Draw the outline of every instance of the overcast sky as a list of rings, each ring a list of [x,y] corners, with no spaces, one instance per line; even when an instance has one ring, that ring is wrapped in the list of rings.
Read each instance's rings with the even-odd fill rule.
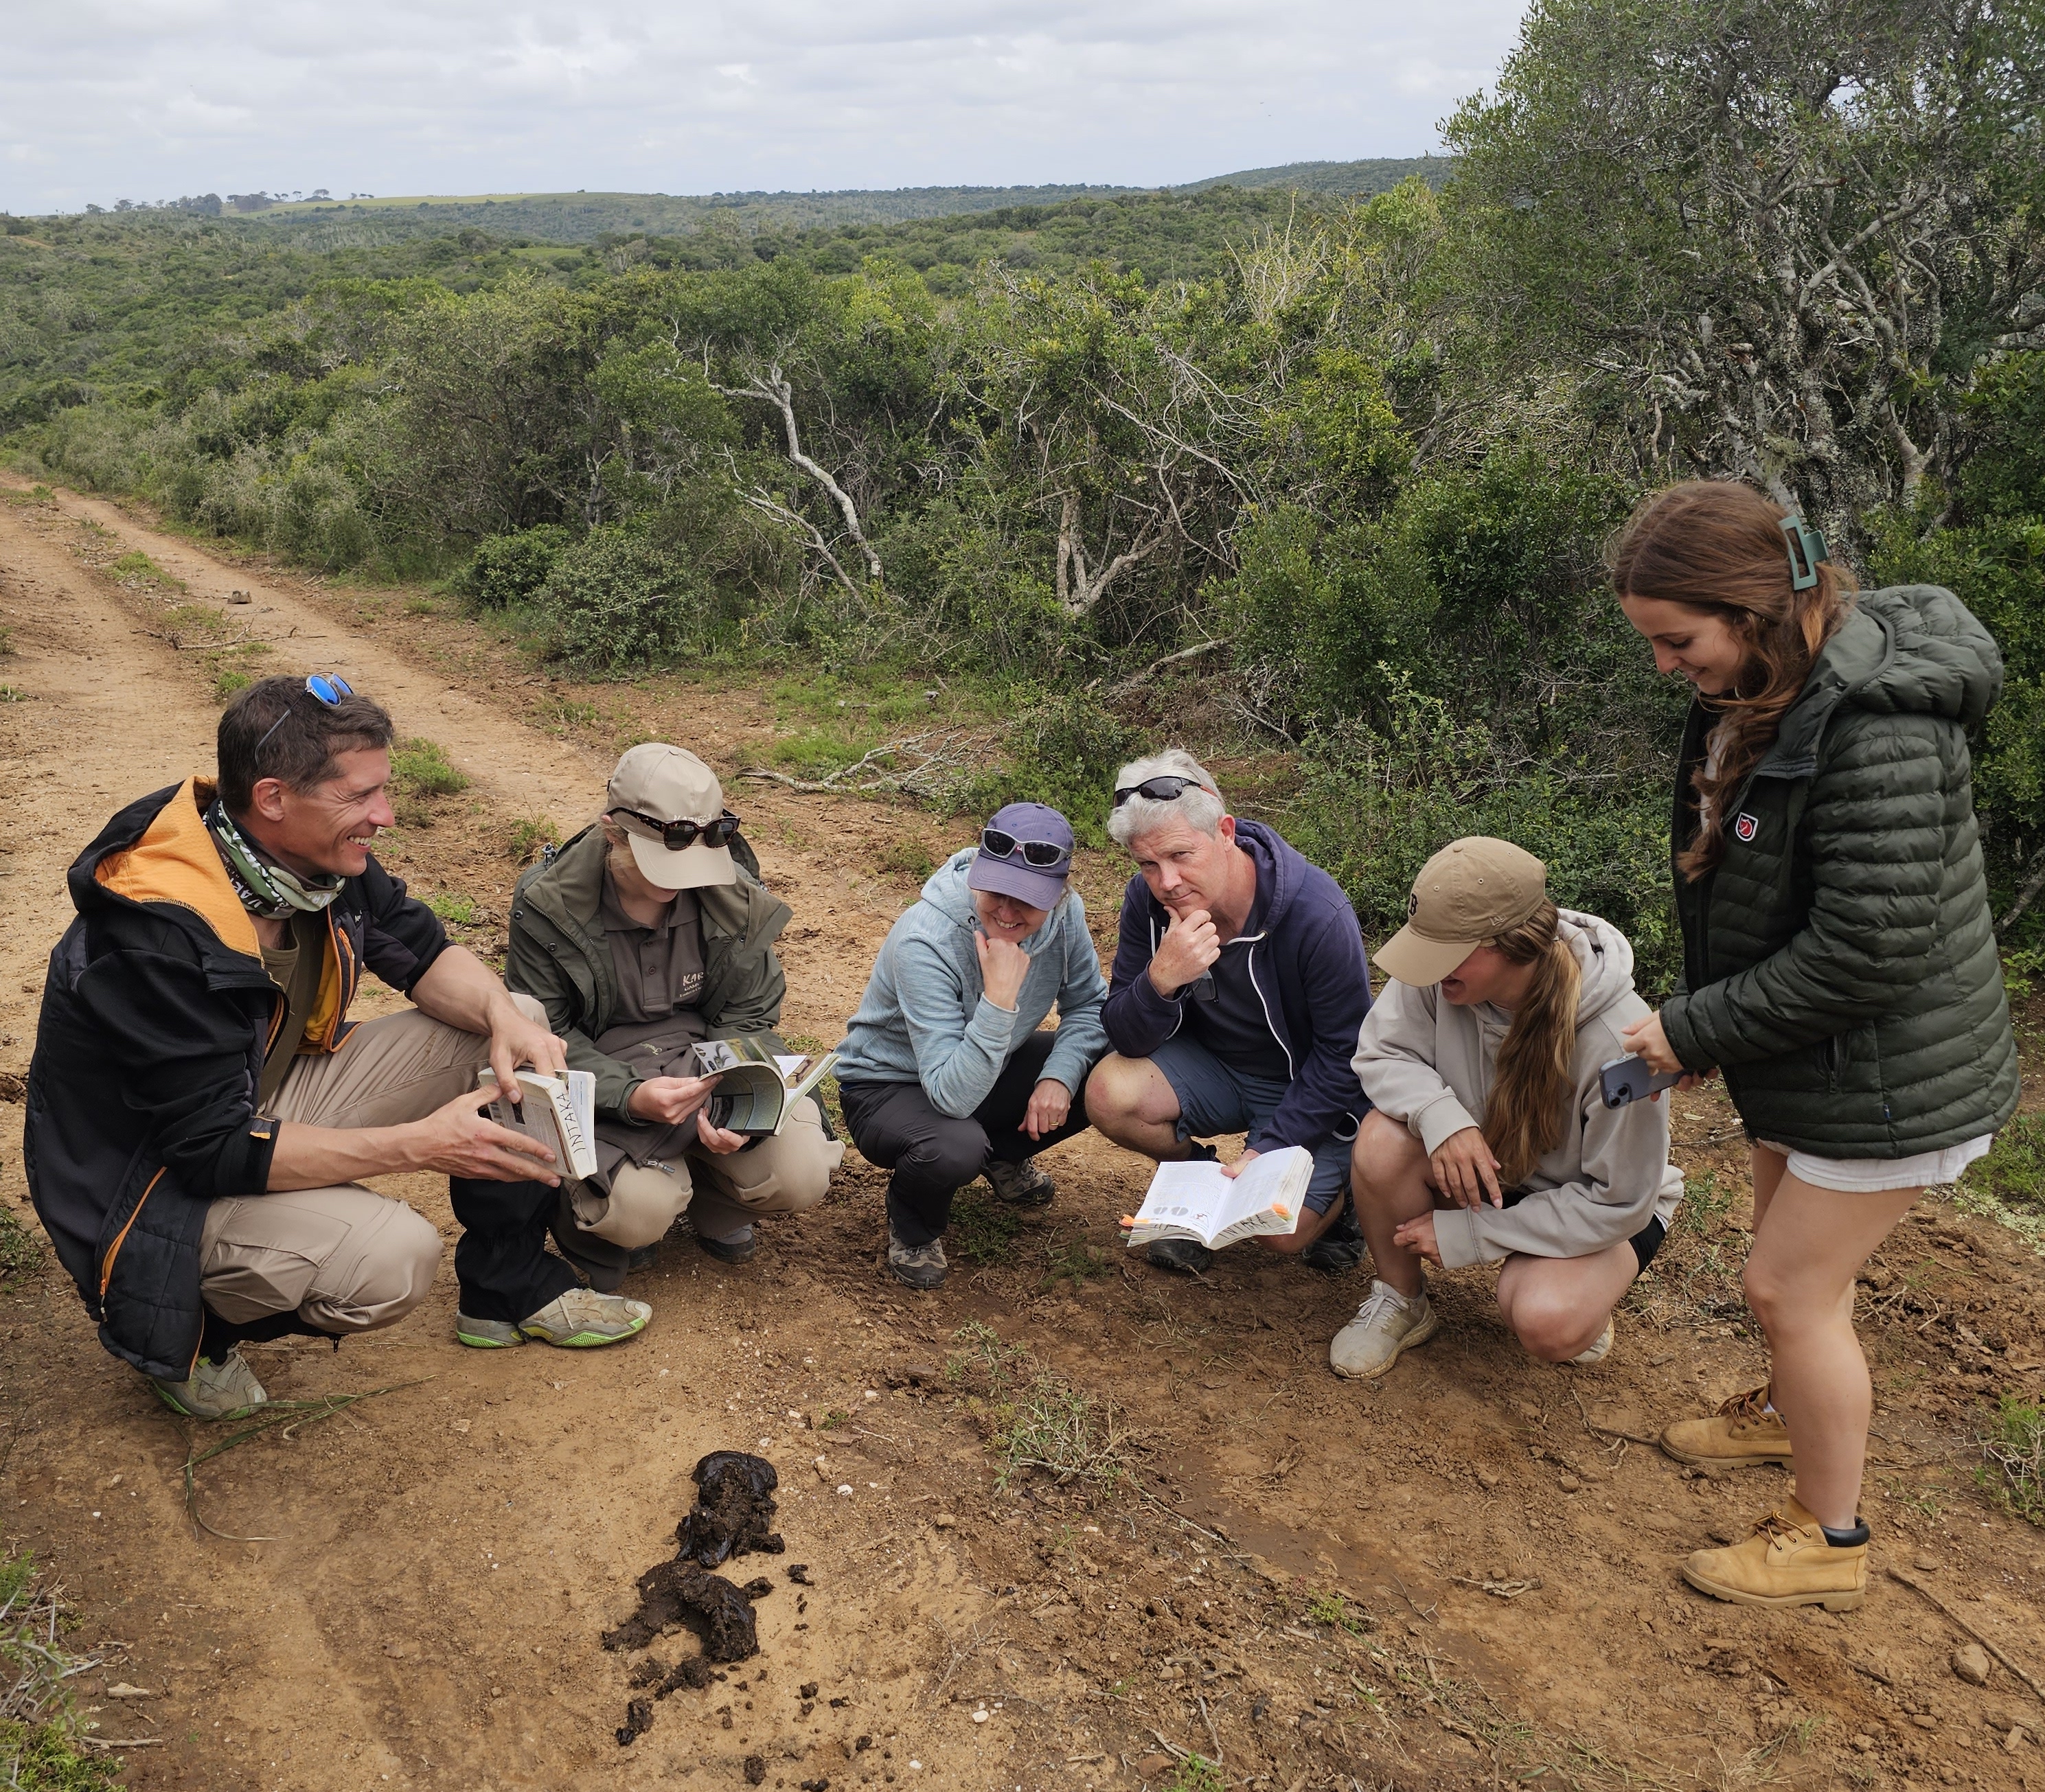
[[[363,191],[385,196],[584,189],[668,192],[1073,182],[1160,185],[1292,160],[1420,154],[1437,147],[1436,123],[1461,96],[1488,82],[1519,17],[1517,0],[73,0],[40,4],[9,5],[0,61],[0,210],[31,212],[214,191]]]

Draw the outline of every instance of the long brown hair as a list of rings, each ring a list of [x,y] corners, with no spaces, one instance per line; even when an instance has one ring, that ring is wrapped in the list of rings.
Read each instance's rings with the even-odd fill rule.
[[[1539,908],[1527,921],[1488,942],[1512,963],[1536,965],[1526,997],[1515,1010],[1498,1056],[1496,1077],[1486,1106],[1484,1137],[1500,1161],[1500,1186],[1510,1189],[1522,1182],[1540,1159],[1561,1143],[1564,1126],[1573,1108],[1573,1060],[1581,975],[1574,954],[1560,936],[1555,903],[1544,898]]]
[[[1727,803],[1773,744],[1784,716],[1801,692],[1819,652],[1843,620],[1857,583],[1850,570],[1831,560],[1819,563],[1817,583],[1801,591],[1793,590],[1789,547],[1780,523],[1791,513],[1747,485],[1722,481],[1692,481],[1672,486],[1643,504],[1623,529],[1611,552],[1612,586],[1619,596],[1658,599],[1716,615],[1743,644],[1744,661],[1729,691],[1702,700],[1725,716],[1716,733],[1716,758],[1700,762],[1692,777],[1692,796],[1700,825],[1676,863],[1693,882],[1716,866],[1723,854]]]

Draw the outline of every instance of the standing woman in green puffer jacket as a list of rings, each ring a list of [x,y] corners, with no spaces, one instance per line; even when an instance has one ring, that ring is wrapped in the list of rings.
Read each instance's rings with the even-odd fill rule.
[[[1751,1142],[1754,1224],[1744,1290],[1773,1352],[1771,1381],[1705,1418],[1670,1425],[1662,1443],[1679,1460],[1720,1467],[1775,1463],[1796,1470],[1796,1494],[1741,1544],[1693,1554],[1684,1572],[1700,1590],[1737,1603],[1850,1609],[1865,1598],[1869,1532],[1858,1510],[1872,1389],[1851,1318],[1857,1271],[1927,1186],[1954,1181],[2016,1109],[2019,1076],[1973,807],[1968,740],[2000,691],[2002,662],[1991,636],[1948,590],[1914,586],[1862,594],[1804,521],[1742,484],[1698,481],[1667,489],[1638,511],[1616,544],[1613,583],[1627,618],[1652,646],[1658,670],[1688,679],[1696,691],[1680,754],[1672,843],[1685,965],[1679,990],[1625,1037],[1657,1071],[1723,1075]]]

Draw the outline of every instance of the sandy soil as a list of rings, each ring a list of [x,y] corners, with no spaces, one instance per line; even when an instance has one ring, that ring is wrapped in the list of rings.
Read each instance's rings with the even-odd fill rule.
[[[880,1177],[852,1158],[830,1201],[732,1271],[678,1240],[637,1287],[657,1312],[644,1338],[612,1352],[469,1353],[453,1343],[452,1271],[406,1324],[337,1352],[299,1340],[252,1353],[277,1396],[394,1390],[291,1434],[273,1431],[198,1467],[194,1525],[183,1465],[218,1433],[181,1426],[97,1340],[54,1263],[0,1280],[0,1535],[61,1575],[82,1642],[118,1645],[83,1698],[139,1788],[634,1788],[657,1784],[1136,1788],[1962,1784],[2045,1788],[2045,1700],[1999,1663],[1979,1688],[1954,1676],[1955,1622],[1885,1572],[1859,1613],[1747,1613],[1698,1598],[1676,1573],[1685,1550],[1739,1534],[1788,1488],[1773,1470],[1715,1480],[1679,1470],[1644,1440],[1759,1378],[1762,1358],[1737,1302],[1746,1189],[1730,1110],[1704,1094],[1678,1107],[1681,1159],[1698,1190],[1600,1368],[1574,1372],[1528,1361],[1500,1326],[1482,1272],[1438,1279],[1445,1332],[1376,1389],[1333,1379],[1324,1350],[1365,1286],[1233,1252],[1198,1282],[1125,1260],[1114,1229],[1143,1180],[1134,1160],[1088,1138],[1059,1148],[1057,1202],[1026,1225],[969,1202],[945,1290],[912,1297],[879,1271]],[[62,871],[115,807],[210,762],[212,641],[268,642],[271,667],[341,670],[472,778],[389,838],[384,857],[425,892],[473,902],[461,937],[499,950],[521,819],[586,820],[620,744],[676,738],[735,772],[772,725],[757,696],[669,681],[587,688],[549,678],[471,625],[399,593],[351,590],[195,547],[102,501],[0,482],[0,773],[17,817],[0,856],[0,1073],[26,1070],[44,957],[69,916]],[[1883,1564],[1901,1570],[2044,1684],[2045,1536],[2001,1512],[1974,1485],[1974,1429],[1996,1390],[2040,1394],[2045,1267],[2006,1232],[1928,1202],[1885,1248],[1863,1292],[1880,1433],[1866,1503]],[[741,1558],[733,1578],[765,1575],[759,1657],[657,1702],[648,1733],[618,1746],[636,1657],[598,1641],[636,1607],[635,1578],[671,1554],[697,1458],[720,1447],[757,1450],[778,1466],[786,1556]],[[876,870],[889,842],[954,844],[958,823],[732,780],[770,882],[791,900],[789,1031],[833,1042],[914,877]],[[0,1199],[29,1229],[16,1104],[3,1106]],[[1102,1479],[1018,1467],[1062,1425]],[[388,1182],[453,1235],[444,1187],[422,1177]],[[1103,858],[1082,871],[1098,930],[1123,873]],[[183,591],[114,566],[140,548]],[[653,1645],[664,1664],[695,1649],[686,1633]]]

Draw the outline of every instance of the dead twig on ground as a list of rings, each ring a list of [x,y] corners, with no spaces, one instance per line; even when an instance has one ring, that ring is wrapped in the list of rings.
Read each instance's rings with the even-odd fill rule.
[[[1928,1587],[1891,1565],[1885,1569],[1889,1577],[1916,1592],[1945,1617],[1992,1654],[2003,1666],[2030,1689],[2042,1702],[2045,1702],[2045,1688],[2014,1660],[1997,1644],[1954,1612]]]
[[[1659,1448],[1658,1440],[1628,1432],[1601,1425],[1592,1420],[1576,1389],[1572,1386],[1569,1391],[1578,1408],[1584,1427],[1588,1432],[1649,1448]]]

